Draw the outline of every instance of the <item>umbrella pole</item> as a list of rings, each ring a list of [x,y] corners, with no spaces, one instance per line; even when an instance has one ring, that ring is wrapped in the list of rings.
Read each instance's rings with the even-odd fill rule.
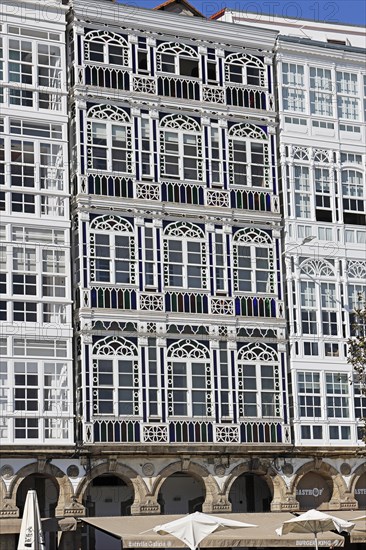
[[[318,550],[318,542],[317,533],[315,533],[315,546],[316,550]]]

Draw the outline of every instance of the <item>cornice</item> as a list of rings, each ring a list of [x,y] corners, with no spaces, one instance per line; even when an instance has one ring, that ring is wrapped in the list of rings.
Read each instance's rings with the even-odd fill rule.
[[[271,30],[255,28],[243,25],[239,27],[234,24],[197,18],[185,17],[162,11],[155,11],[133,6],[128,6],[120,4],[103,4],[92,0],[80,2],[72,2],[72,12],[75,18],[82,22],[91,22],[101,25],[105,24],[118,28],[134,28],[144,32],[149,31],[162,35],[166,34],[178,38],[186,37],[203,43],[216,42],[222,43],[228,46],[253,47],[263,50],[273,50],[277,32]]]

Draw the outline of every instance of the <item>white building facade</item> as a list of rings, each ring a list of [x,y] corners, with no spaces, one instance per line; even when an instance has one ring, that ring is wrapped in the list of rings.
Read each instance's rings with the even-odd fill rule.
[[[365,406],[350,378],[345,347],[353,298],[365,288],[365,175],[362,52],[354,47],[326,46],[278,36],[278,30],[247,24],[241,34],[233,24],[204,20],[183,3],[185,16],[91,0],[86,2],[53,3],[40,25],[38,4],[25,3],[28,10],[17,13],[9,4],[3,22],[3,189],[4,303],[2,317],[4,344],[4,411],[0,521],[4,528],[0,548],[15,549],[17,532],[11,520],[21,516],[26,490],[34,487],[41,495],[41,515],[59,518],[47,536],[47,548],[119,549],[120,542],[86,528],[61,533],[72,517],[206,512],[273,512],[314,508],[345,510],[366,507],[366,469],[356,424]]]

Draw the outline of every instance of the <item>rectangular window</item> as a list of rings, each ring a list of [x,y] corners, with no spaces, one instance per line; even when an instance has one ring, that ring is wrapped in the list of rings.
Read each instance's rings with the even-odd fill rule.
[[[61,55],[59,46],[54,45],[38,44],[38,85],[42,87],[57,88],[61,88]]]
[[[21,193],[11,193],[11,208],[12,212],[22,213],[29,214],[35,214],[35,195],[29,195]]]
[[[23,40],[9,39],[9,82],[14,82],[22,84],[32,84],[32,70],[33,66],[32,51],[32,43],[28,41]]]
[[[283,96],[283,107],[285,111],[305,112],[306,108],[304,82],[304,67],[300,65],[283,63],[282,68],[282,74],[283,88],[282,92]]]
[[[40,185],[41,189],[62,191],[64,187],[64,175],[63,152],[62,145],[60,144],[40,143]]]
[[[39,408],[39,394],[38,371],[38,364],[34,362],[14,362],[14,411],[33,411],[37,412]]]
[[[39,422],[38,418],[15,418],[15,439],[25,439],[27,440],[32,439],[38,439],[39,433],[38,422]]]
[[[315,372],[298,372],[297,376],[299,417],[308,417],[319,418],[322,416],[321,411],[321,403],[320,380],[320,374]]]
[[[345,373],[326,373],[326,392],[327,412],[328,418],[349,418],[349,388],[348,375]]]
[[[11,154],[10,177],[11,185],[14,186],[34,188],[35,186],[35,164],[34,143],[30,141],[11,140]]]
[[[353,120],[360,120],[360,114],[359,110],[360,108],[358,96],[359,90],[357,78],[357,73],[337,72],[336,76],[337,78],[337,95],[338,117]]]
[[[331,72],[330,70],[316,67],[310,67],[310,99],[311,113],[316,115],[333,116],[333,108],[332,85]]]
[[[9,101],[10,105],[17,105],[27,107],[33,107],[33,92],[25,90],[23,90],[15,88],[10,88],[9,91]]]
[[[68,365],[65,363],[56,363],[44,362],[44,399],[43,404],[45,412],[52,412],[55,414],[61,414],[70,410],[71,405],[70,401],[69,388]]]
[[[145,246],[144,251],[144,264],[143,264],[145,284],[145,288],[157,288],[157,254],[155,238],[155,230],[153,226],[146,225],[144,231],[145,235],[144,242]]]
[[[149,177],[153,175],[153,139],[152,132],[151,123],[150,119],[146,118],[141,118],[141,136],[140,140],[141,168],[141,176]]]
[[[32,302],[13,302],[13,320],[16,322],[37,322],[37,304]]]
[[[227,274],[226,270],[227,262],[226,237],[223,233],[216,232],[215,237],[213,257],[215,266],[215,286],[216,292],[227,292]]]
[[[295,200],[295,207],[296,217],[301,218],[309,218],[311,217],[310,176],[309,167],[296,165],[294,167]]]

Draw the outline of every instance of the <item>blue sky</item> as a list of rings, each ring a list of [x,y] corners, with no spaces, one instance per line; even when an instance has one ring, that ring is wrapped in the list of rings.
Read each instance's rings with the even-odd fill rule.
[[[338,23],[350,23],[360,25],[366,25],[366,0],[263,0],[259,1],[243,0],[191,0],[191,3],[206,16],[209,16],[225,7],[231,7],[244,13],[247,11],[256,13],[260,16],[261,13],[267,13],[286,17],[307,18],[319,21],[326,21]],[[152,8],[159,4],[159,0],[117,0],[121,3],[133,5],[137,7],[141,7]]]

